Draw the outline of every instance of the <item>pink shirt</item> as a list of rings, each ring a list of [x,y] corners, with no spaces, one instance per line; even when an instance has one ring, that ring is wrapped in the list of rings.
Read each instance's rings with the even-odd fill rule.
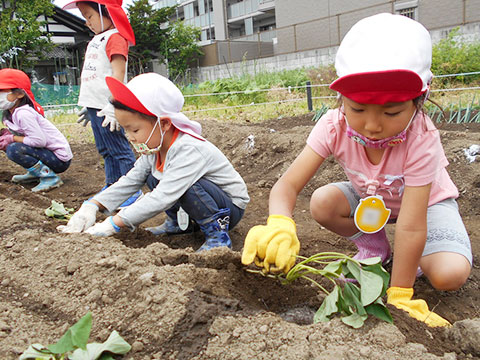
[[[41,148],[45,148],[53,152],[57,158],[64,162],[72,159],[73,155],[69,143],[65,137],[53,124],[31,107],[28,105],[24,105],[15,109],[10,120],[4,118],[4,123],[10,131],[20,136],[24,136],[23,143],[31,147]]]
[[[365,147],[347,137],[345,119],[338,109],[328,111],[318,122],[311,132],[306,143],[318,154],[325,159],[332,154],[342,167],[357,193],[363,198],[368,196],[367,191],[369,186],[376,190],[375,194],[383,196],[386,206],[392,210],[392,218],[396,218],[399,212],[404,186],[423,186],[431,183],[429,206],[448,198],[458,198],[458,190],[450,178],[446,170],[448,163],[440,140],[439,133],[428,116],[420,113],[414,118],[407,132],[407,138],[405,142],[399,145],[386,149],[379,164],[375,165],[371,163],[366,155]]]

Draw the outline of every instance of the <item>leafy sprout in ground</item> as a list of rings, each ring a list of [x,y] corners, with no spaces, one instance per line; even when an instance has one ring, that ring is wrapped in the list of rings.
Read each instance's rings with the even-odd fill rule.
[[[307,258],[298,256],[301,261],[297,264],[285,275],[268,275],[266,276],[277,278],[284,284],[288,284],[300,278],[308,280],[327,295],[314,316],[314,322],[328,322],[335,313],[340,314],[342,322],[354,328],[362,327],[369,314],[373,315],[382,320],[393,323],[392,316],[382,300],[388,287],[390,277],[387,271],[382,268],[380,256],[362,260],[356,260],[344,254],[333,252],[322,252]],[[333,290],[328,291],[326,287],[321,285],[317,278],[319,276],[328,279],[333,286]],[[262,272],[255,270],[248,270],[252,272]]]
[[[107,340],[103,343],[95,343],[87,344],[92,325],[92,314],[89,312],[84,316],[75,324],[67,330],[57,343],[50,345],[46,347],[40,344],[33,344],[20,356],[19,360],[35,359],[36,360],[114,360],[112,354],[125,355],[132,347],[115,331],[112,332]]]
[[[45,210],[45,216],[46,214],[49,218],[50,217],[63,220],[67,220],[67,221],[72,217],[74,210],[73,208],[65,208],[63,204],[55,201],[56,200],[52,200],[51,202],[51,206]]]

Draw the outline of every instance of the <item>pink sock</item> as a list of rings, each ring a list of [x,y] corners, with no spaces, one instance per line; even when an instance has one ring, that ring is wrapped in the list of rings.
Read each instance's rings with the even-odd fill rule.
[[[373,234],[369,234],[360,232],[348,238],[355,243],[359,251],[353,258],[357,260],[361,260],[373,257],[380,257],[382,261],[382,264],[386,264],[391,258],[391,249],[386,234],[385,229],[381,229],[381,230]]]

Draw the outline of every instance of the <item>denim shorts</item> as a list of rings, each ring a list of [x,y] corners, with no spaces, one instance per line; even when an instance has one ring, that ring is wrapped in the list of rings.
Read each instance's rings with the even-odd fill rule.
[[[427,238],[425,247],[422,256],[424,256],[439,252],[452,252],[462,255],[472,264],[473,257],[472,256],[471,245],[469,237],[458,210],[458,205],[455,199],[449,198],[427,207]],[[350,182],[339,182],[330,184],[341,190],[347,199],[351,208],[350,216],[352,217],[360,200],[360,196],[355,191]],[[395,219],[389,222],[395,222]]]

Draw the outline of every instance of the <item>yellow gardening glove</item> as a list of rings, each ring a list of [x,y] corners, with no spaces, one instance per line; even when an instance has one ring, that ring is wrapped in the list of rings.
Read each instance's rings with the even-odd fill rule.
[[[387,291],[388,298],[387,299],[387,303],[393,305],[399,309],[403,310],[409,313],[410,316],[420,321],[424,322],[431,327],[447,327],[452,325],[449,322],[435,313],[429,310],[427,303],[423,300],[411,300],[414,292],[412,288],[390,287]]]
[[[282,271],[286,274],[294,264],[300,248],[300,244],[296,234],[296,227],[295,222],[291,218],[281,215],[270,215],[267,221],[267,225],[258,225],[251,228],[246,237],[242,257],[242,264],[247,265],[253,262],[258,266],[263,267],[263,272],[278,272]]]

